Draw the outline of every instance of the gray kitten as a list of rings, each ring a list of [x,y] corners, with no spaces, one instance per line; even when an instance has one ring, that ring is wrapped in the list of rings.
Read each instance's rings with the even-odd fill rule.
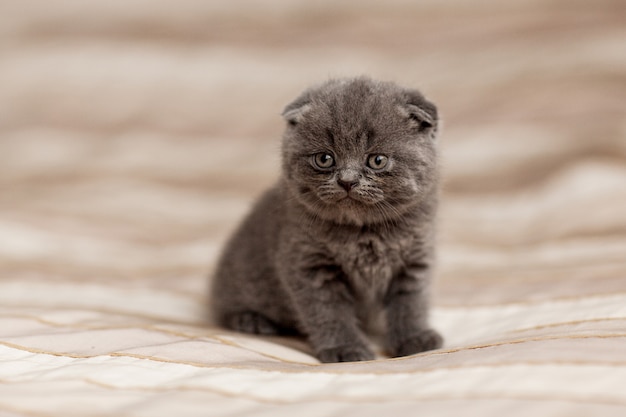
[[[438,186],[436,139],[438,119],[436,107],[415,90],[404,89],[392,83],[357,78],[334,80],[306,91],[285,108],[283,115],[287,122],[282,148],[282,175],[275,186],[263,195],[226,246],[214,277],[211,304],[219,325],[244,332],[262,334],[301,334],[307,337],[318,359],[324,363],[375,359],[365,336],[381,315],[384,319],[386,348],[391,356],[403,356],[441,347],[442,337],[428,326],[428,292],[432,271]]]

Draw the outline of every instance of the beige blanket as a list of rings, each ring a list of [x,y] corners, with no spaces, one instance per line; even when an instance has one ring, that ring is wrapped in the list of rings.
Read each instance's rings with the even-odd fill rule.
[[[159,0],[155,1],[7,0],[0,1],[0,416],[388,416],[625,416],[626,408],[626,10],[621,2],[605,1],[359,1],[329,2]],[[207,280],[223,242],[253,201],[278,176],[282,107],[308,85],[335,76],[364,74],[420,88],[439,105],[445,121],[441,145],[445,179],[440,220],[439,268],[434,295],[433,323],[447,337],[444,349],[411,357],[352,364],[319,365],[301,340],[244,336],[206,325],[205,310]]]

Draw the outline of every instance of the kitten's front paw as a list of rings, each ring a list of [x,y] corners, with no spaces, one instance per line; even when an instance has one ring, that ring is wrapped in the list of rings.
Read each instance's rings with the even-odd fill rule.
[[[320,350],[317,354],[318,359],[323,363],[350,362],[371,360],[375,359],[375,355],[365,346],[355,345],[350,345],[346,346],[342,346]]]
[[[443,343],[443,338],[439,333],[432,329],[425,329],[416,335],[399,343],[398,346],[393,347],[392,356],[397,357],[406,356],[430,350],[436,349],[441,347]]]

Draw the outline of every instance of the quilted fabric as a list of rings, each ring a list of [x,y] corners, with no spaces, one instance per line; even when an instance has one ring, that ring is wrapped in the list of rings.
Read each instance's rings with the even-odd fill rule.
[[[383,415],[468,416],[626,416],[626,60],[626,10],[615,2],[530,1],[430,2],[385,1],[289,2],[282,0],[222,2],[181,0],[83,2],[78,0],[0,1],[0,416],[379,416]],[[446,337],[445,348],[410,357],[343,364],[318,364],[303,340],[242,335],[211,326],[206,313],[207,282],[222,245],[257,196],[278,177],[282,107],[308,85],[333,76],[365,74],[417,87],[439,105],[444,121],[441,145],[444,181],[439,231],[439,262],[431,321]]]

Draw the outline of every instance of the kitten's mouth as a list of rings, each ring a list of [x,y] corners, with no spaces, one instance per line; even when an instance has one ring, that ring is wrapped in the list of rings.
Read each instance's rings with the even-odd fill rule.
[[[357,190],[344,191],[334,190],[325,192],[316,192],[314,196],[308,195],[314,199],[310,200],[310,207],[315,211],[327,212],[330,216],[341,215],[348,213],[353,213],[350,215],[366,216],[370,216],[372,210],[379,211],[375,207],[380,204],[383,199],[381,195],[373,195],[369,193]],[[307,192],[301,195],[306,196]]]
[[[346,192],[342,194],[335,199],[336,202],[342,202],[347,200],[358,201],[359,201],[355,194],[351,192]]]
[[[361,205],[371,205],[376,203],[376,201],[370,201],[370,199],[363,198],[363,197],[355,193],[349,192],[344,195],[340,197],[336,200],[336,203],[344,203],[348,204],[355,203]]]

